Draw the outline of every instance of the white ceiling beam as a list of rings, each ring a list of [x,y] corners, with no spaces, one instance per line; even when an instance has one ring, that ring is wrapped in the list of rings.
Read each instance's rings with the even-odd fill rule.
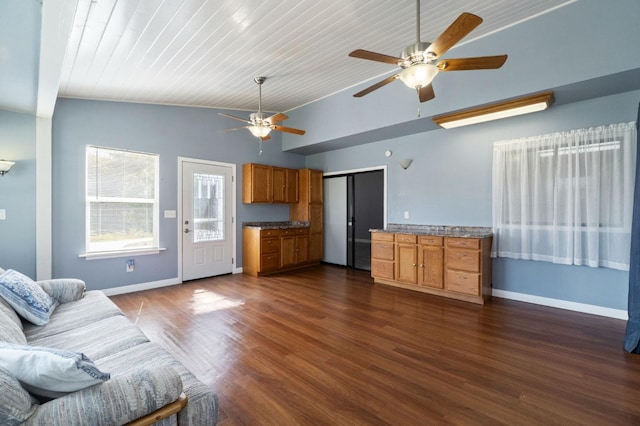
[[[38,86],[37,109],[36,116],[44,118],[51,118],[54,110],[59,88],[62,67],[68,42],[73,25],[79,0],[44,0],[43,3]]]

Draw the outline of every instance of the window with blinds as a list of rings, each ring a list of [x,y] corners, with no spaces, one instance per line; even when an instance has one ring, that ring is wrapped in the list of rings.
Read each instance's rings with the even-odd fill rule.
[[[158,155],[91,146],[86,147],[86,254],[151,249],[158,249],[159,195],[158,183],[159,179],[158,165],[159,161]]]

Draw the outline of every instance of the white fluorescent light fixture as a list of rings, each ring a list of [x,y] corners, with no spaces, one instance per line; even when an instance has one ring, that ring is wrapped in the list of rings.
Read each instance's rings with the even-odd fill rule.
[[[440,126],[447,129],[489,121],[530,113],[544,110],[548,108],[553,104],[555,100],[553,92],[545,92],[545,93],[533,95],[509,101],[501,102],[485,106],[433,117],[433,121]]]

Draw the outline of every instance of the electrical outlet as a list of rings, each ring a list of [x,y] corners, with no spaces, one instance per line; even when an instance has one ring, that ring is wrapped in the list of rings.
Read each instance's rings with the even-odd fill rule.
[[[135,263],[134,259],[129,259],[126,263],[126,272],[133,272],[135,268]]]
[[[410,215],[409,217],[409,211],[405,211],[404,214],[404,219],[409,219]]]

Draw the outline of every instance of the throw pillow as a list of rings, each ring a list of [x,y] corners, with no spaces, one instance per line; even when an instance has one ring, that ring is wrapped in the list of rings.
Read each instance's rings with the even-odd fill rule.
[[[58,305],[58,301],[49,296],[39,285],[28,277],[14,270],[10,269],[0,275],[0,297],[4,298],[14,309],[20,316],[36,325],[43,325],[47,323],[56,306]]]
[[[24,388],[33,394],[50,398],[54,398],[109,380],[111,374],[100,371],[90,359],[81,353],[49,348],[0,342],[0,366],[12,373],[15,378],[19,380]]]

